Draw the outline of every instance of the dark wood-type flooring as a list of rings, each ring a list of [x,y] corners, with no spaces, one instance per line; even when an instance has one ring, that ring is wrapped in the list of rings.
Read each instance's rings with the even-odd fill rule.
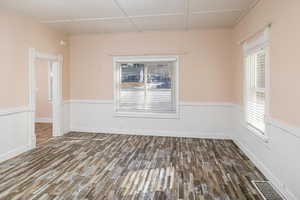
[[[48,140],[52,138],[53,136],[52,129],[53,131],[52,127],[52,123],[35,123],[35,125],[36,141],[37,145],[40,145],[44,143]]]
[[[261,198],[253,186],[250,180],[264,180],[265,178],[235,144],[229,140],[196,139],[186,138],[122,135],[83,133],[70,133],[64,136],[52,139],[32,150],[12,159],[0,164],[0,199],[10,200],[17,199],[27,200],[38,199],[68,200],[73,199],[84,200],[88,199],[127,200],[135,199],[150,200],[154,199],[161,200],[167,199],[172,200],[184,199],[193,200],[252,200]]]

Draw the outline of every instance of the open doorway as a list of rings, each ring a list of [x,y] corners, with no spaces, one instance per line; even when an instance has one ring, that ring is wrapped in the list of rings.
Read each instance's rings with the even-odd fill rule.
[[[36,140],[37,146],[44,143],[53,137],[53,131],[52,118],[53,114],[52,103],[52,90],[53,80],[52,65],[51,61],[41,59],[37,59],[35,64],[36,68],[36,105],[35,126],[35,130]]]
[[[41,144],[47,141],[52,137],[61,136],[63,135],[63,126],[62,99],[62,67],[63,57],[60,55],[53,55],[39,52],[32,48],[29,51],[29,78],[30,82],[29,89],[29,104],[33,111],[30,118],[30,127],[31,137],[29,138],[30,142],[32,148],[35,148],[37,144]]]

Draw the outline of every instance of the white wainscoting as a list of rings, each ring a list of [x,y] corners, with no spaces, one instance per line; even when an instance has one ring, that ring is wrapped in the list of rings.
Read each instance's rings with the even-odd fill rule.
[[[29,124],[31,115],[30,116],[31,110],[26,107],[18,107],[20,108],[4,109],[0,109],[0,132],[1,130],[0,139],[1,143],[0,148],[0,162],[6,160],[31,149],[31,137]]]
[[[17,108],[0,109],[0,162],[1,162],[16,156],[33,148],[32,139],[32,129],[31,125],[33,114],[33,110],[28,107],[15,107]],[[69,119],[70,115],[70,106],[69,102],[65,102],[63,105],[64,118],[63,116],[64,133],[70,132],[70,123]]]
[[[70,132],[70,105],[69,101],[64,101],[63,106],[63,131],[65,135],[67,133]]]
[[[114,106],[112,101],[71,100],[64,103],[64,132],[74,131],[116,133],[167,136],[188,137],[233,139],[236,143],[248,156],[273,184],[290,200],[295,200],[300,199],[300,175],[299,171],[300,167],[300,129],[270,118],[267,126],[269,139],[267,143],[247,129],[243,124],[243,111],[240,106],[229,103],[180,103],[180,119],[174,119],[133,118],[125,117],[115,117],[113,110]],[[0,162],[15,156],[31,148],[30,139],[30,128],[29,124],[32,110],[26,108],[9,109],[0,110],[0,129],[2,134],[0,134]]]
[[[235,137],[233,138],[236,143],[247,155],[264,174],[288,200],[296,200],[300,199],[300,172],[299,174],[300,166],[300,133],[299,129],[273,119],[268,119],[267,128],[268,142],[263,141],[263,139],[256,135],[245,127],[243,121],[243,109],[239,106],[235,106],[234,111],[235,123]]]
[[[166,119],[127,117],[115,117],[113,101],[74,100],[70,100],[70,125],[71,131],[94,132],[134,134],[166,136],[188,137],[209,138],[228,138],[233,129],[231,116],[233,104],[229,103],[180,103],[180,114],[179,119]]]
[[[267,127],[269,139],[267,144],[262,139],[247,129],[243,124],[243,112],[240,106],[228,103],[180,103],[180,119],[160,119],[115,117],[113,110],[114,106],[112,101],[70,100],[70,126],[72,131],[97,132],[135,134],[154,135],[164,135],[182,137],[215,138],[233,139],[238,146],[242,149],[255,164],[287,199],[292,200],[300,199],[300,175],[299,171],[300,167],[300,134],[299,129],[269,118]]]

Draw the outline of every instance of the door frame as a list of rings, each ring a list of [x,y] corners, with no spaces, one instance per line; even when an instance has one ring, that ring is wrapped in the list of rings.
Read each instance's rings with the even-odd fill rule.
[[[62,77],[63,55],[56,55],[40,52],[33,48],[29,48],[29,104],[31,112],[29,118],[29,145],[31,149],[36,147],[35,121],[36,113],[36,92],[37,94],[36,88],[37,84],[36,73],[36,60],[45,60],[52,63],[52,71],[53,75],[52,92],[53,92],[52,99],[52,110],[53,116],[52,114],[53,121],[52,119],[53,127],[53,136],[63,136],[63,109],[62,86]]]

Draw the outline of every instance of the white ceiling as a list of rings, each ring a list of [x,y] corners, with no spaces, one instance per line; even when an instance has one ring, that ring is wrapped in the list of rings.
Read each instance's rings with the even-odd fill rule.
[[[231,27],[235,25],[242,16],[258,2],[258,0],[0,0],[0,8],[12,10],[38,18],[42,22],[71,34],[88,33],[124,32],[133,31],[166,30],[180,30],[206,28]]]

